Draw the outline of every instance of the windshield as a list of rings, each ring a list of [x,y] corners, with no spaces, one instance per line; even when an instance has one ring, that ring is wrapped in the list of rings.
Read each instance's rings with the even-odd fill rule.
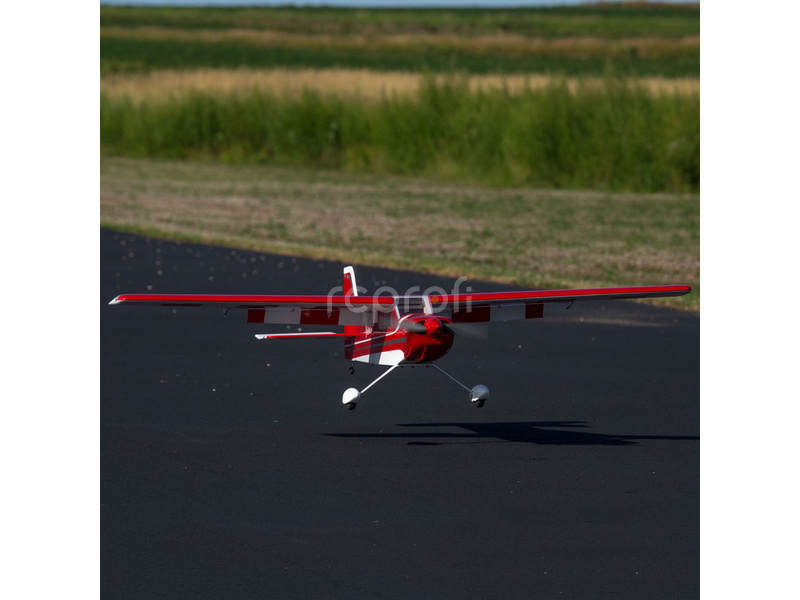
[[[397,298],[397,307],[401,316],[413,313],[425,313],[426,309],[424,299],[423,297],[406,296]]]

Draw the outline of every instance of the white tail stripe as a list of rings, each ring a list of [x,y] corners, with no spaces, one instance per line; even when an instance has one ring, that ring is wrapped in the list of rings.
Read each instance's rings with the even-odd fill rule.
[[[391,366],[399,364],[404,360],[405,356],[402,350],[396,349],[398,350],[393,350],[369,354],[353,358],[353,361],[374,364]]]

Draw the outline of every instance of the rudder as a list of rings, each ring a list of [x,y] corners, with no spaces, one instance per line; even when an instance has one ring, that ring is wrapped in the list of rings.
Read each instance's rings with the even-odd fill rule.
[[[354,346],[356,339],[356,335],[362,332],[364,328],[358,326],[352,325],[343,327],[345,334],[349,334],[344,339],[344,353],[346,359],[352,359]],[[358,296],[358,291],[355,274],[353,266],[346,266],[343,270],[343,288],[345,296]]]
[[[345,266],[343,272],[343,287],[345,296],[357,296],[358,292],[354,268],[351,266]]]

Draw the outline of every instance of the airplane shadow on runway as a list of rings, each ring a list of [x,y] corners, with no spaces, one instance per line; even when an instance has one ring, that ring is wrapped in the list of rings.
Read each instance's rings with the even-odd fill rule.
[[[469,443],[487,443],[508,442],[529,443],[543,445],[593,445],[632,446],[643,440],[699,440],[699,436],[639,435],[627,435],[596,433],[584,431],[572,431],[559,428],[576,428],[585,429],[591,426],[583,421],[549,421],[543,422],[436,423],[398,424],[397,427],[422,428],[461,428],[467,432],[421,431],[411,431],[407,433],[336,433],[323,434],[332,437],[359,438],[390,438],[409,439],[408,445],[435,445]]]

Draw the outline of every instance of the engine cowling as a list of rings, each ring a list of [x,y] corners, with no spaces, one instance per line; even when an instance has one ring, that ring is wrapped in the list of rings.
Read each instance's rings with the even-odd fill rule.
[[[408,323],[406,341],[405,360],[409,362],[420,363],[432,362],[444,356],[451,349],[454,339],[453,333],[449,326],[450,320],[444,317],[432,316],[421,316],[414,318]]]

